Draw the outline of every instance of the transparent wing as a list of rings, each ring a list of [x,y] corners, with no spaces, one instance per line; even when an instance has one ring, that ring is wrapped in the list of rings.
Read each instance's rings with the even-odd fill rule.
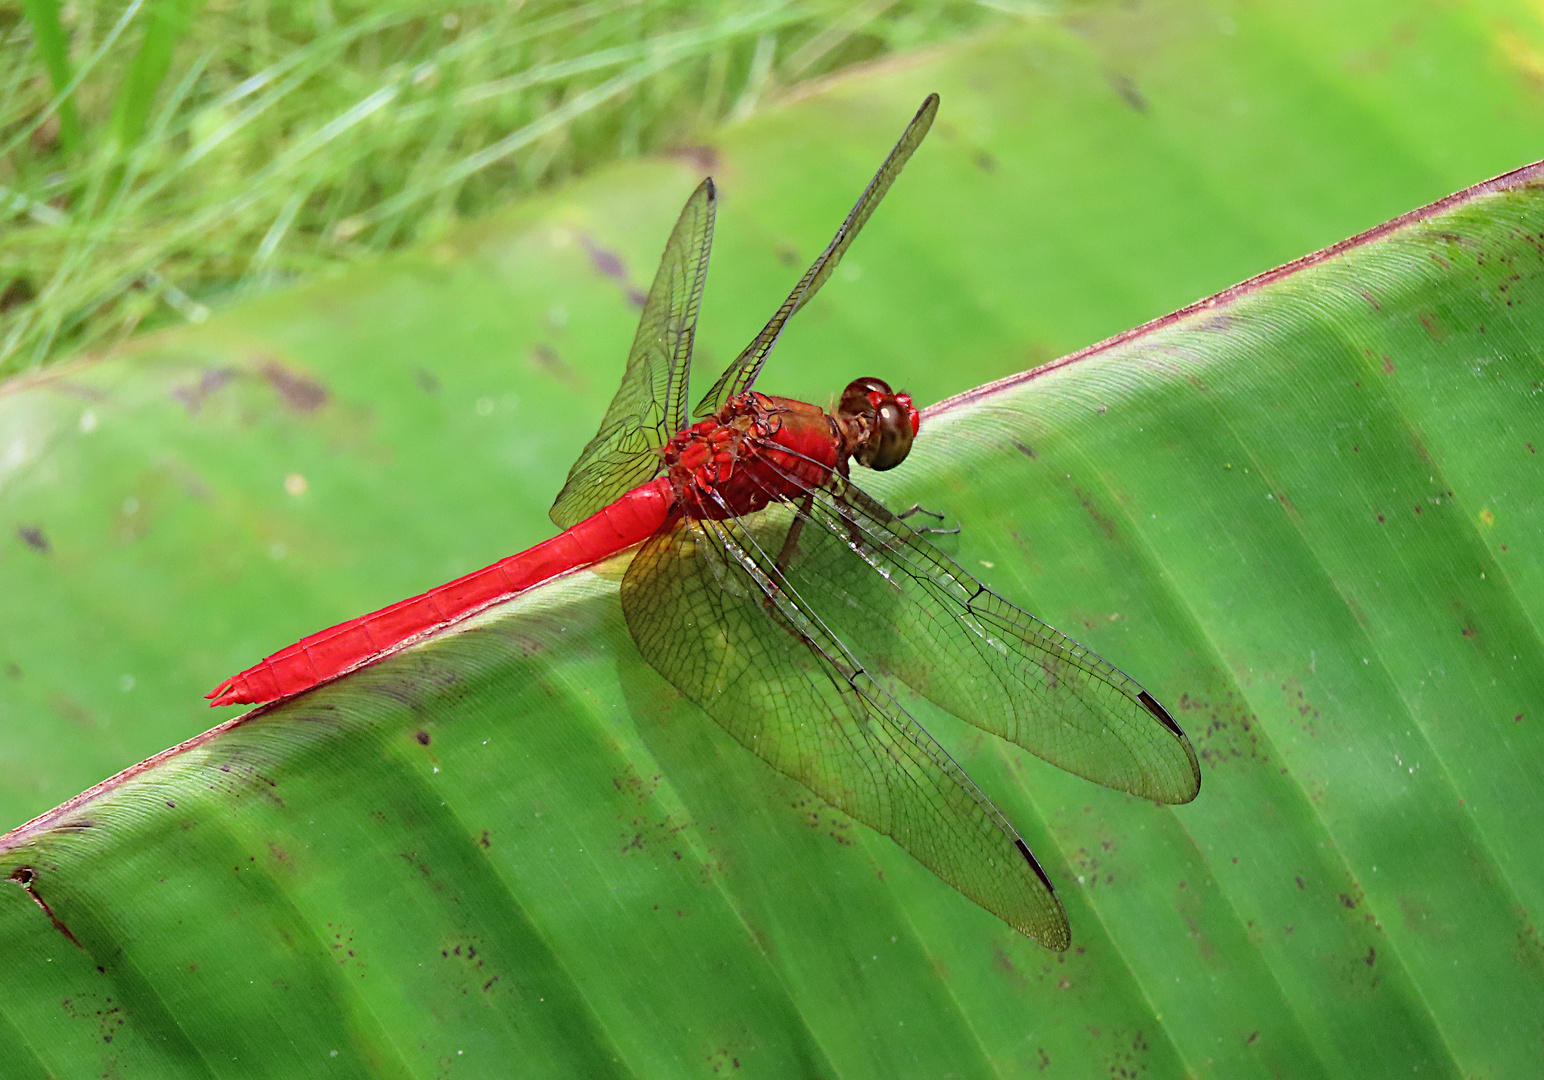
[[[799,515],[805,519],[791,546],[779,550],[781,572],[794,591],[809,599],[816,615],[874,669],[892,675],[952,714],[1091,781],[1162,803],[1185,803],[1197,795],[1201,779],[1196,754],[1184,733],[1156,700],[1114,665],[986,588],[856,485],[833,473],[825,484],[799,501]]]
[[[721,521],[685,519],[646,542],[632,562],[621,586],[621,602],[631,633],[646,661],[753,753],[853,817],[886,834],[946,882],[1017,929],[1053,949],[1066,949],[1070,938],[1066,917],[1046,877],[1012,826],[937,743],[879,686],[818,618],[803,597],[778,576],[771,553],[780,550],[794,516],[791,507],[781,503],[749,517]]]
[[[658,451],[677,432],[687,426],[688,378],[695,331],[712,240],[716,200],[712,179],[705,179],[689,198],[671,234],[645,304],[620,387],[607,410],[599,430],[574,463],[549,515],[560,528],[567,528],[613,502],[624,493],[652,479],[663,467]]]
[[[828,246],[814,262],[766,326],[726,370],[697,406],[695,415],[701,417],[716,413],[728,399],[750,388],[788,319],[815,294],[834,270],[848,248],[929,130],[937,111],[940,98],[932,93],[925,101]]]

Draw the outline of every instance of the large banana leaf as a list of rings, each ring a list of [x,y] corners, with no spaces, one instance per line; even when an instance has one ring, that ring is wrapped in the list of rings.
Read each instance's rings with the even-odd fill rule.
[[[1206,763],[1201,800],[1171,812],[1095,788],[914,706],[1025,833],[1062,889],[1076,941],[1068,955],[1040,950],[741,750],[637,659],[615,605],[616,563],[534,592],[458,632],[190,745],[10,836],[0,857],[0,1057],[7,1075],[927,1075],[1525,1075],[1544,1038],[1544,961],[1533,925],[1541,906],[1539,561],[1544,199],[1527,171],[1043,372],[983,390],[931,411],[914,459],[876,488],[962,519],[952,553],[993,585],[1117,661],[1177,709]],[[781,295],[927,88],[944,92],[945,118],[832,283],[780,345],[767,388],[820,398],[857,373],[890,376],[926,399],[1019,369],[1524,157],[1527,105],[1487,125],[1506,89],[1477,78],[1437,96],[1406,144],[1379,103],[1422,82],[1352,78],[1299,111],[1262,58],[1292,36],[1251,9],[1207,74],[1257,107],[1274,102],[1280,152],[1337,165],[1292,187],[1244,151],[1228,157],[1228,108],[1204,132],[1186,109],[1188,68],[1148,15],[1055,27],[845,84],[726,135],[710,154],[633,169],[439,247],[21,387],[2,399],[6,515],[6,793],[18,819],[61,784],[95,781],[144,739],[196,731],[195,694],[272,647],[540,539],[545,506],[614,384],[640,283],[705,155],[725,193],[716,271],[705,302],[704,369],[723,364]],[[45,743],[74,728],[92,750],[51,756]],[[1455,15],[1440,48],[1477,39]]]
[[[675,213],[704,171],[717,175],[723,205],[699,348],[710,378],[748,341],[830,233],[918,100],[933,88],[947,96],[940,123],[827,294],[791,324],[764,387],[822,402],[853,374],[879,373],[929,402],[1055,358],[1541,155],[1544,105],[1532,73],[1543,68],[1544,28],[1537,15],[1476,6],[1411,11],[1406,3],[1359,4],[1357,19],[1307,6],[1211,8],[1180,0],[1161,4],[1093,6],[913,66],[869,73],[663,160],[620,169],[447,239],[324,285],[251,303],[199,328],[143,340],[110,363],[0,389],[0,823],[18,823],[208,725],[201,695],[212,682],[305,633],[411,594],[549,536],[546,508],[615,389],[636,316],[628,292],[646,286]],[[231,417],[243,418],[242,440],[229,439]],[[293,474],[308,486],[292,497],[284,485]]]

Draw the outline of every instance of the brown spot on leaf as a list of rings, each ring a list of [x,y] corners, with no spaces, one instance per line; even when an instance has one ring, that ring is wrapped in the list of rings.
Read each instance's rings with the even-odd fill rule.
[[[95,715],[83,705],[68,695],[55,693],[49,696],[48,704],[57,714],[65,718],[82,730],[95,731],[99,726]]]
[[[584,378],[567,364],[553,348],[548,345],[539,343],[532,350],[532,357],[539,369],[578,390],[583,390],[585,386]]]
[[[641,308],[646,298],[642,292],[632,285],[622,259],[614,252],[601,246],[597,241],[585,234],[580,234],[580,240],[591,260],[592,265],[598,272],[622,285],[628,296],[628,300]]]
[[[1244,759],[1270,760],[1261,751],[1261,739],[1257,727],[1257,718],[1231,689],[1223,702],[1218,702],[1183,694],[1174,704],[1177,712],[1187,714],[1185,728],[1189,729],[1198,757],[1209,765],[1215,766],[1231,760]]]
[[[328,400],[328,391],[323,385],[273,360],[263,362],[259,370],[287,406],[297,412],[308,413],[321,408]]]
[[[718,169],[720,159],[716,147],[704,144],[677,146],[666,151],[667,156],[684,161],[702,173],[712,173]]]
[[[1099,527],[1106,537],[1112,540],[1116,538],[1116,529],[1114,521],[1098,509],[1093,501],[1092,496],[1078,489],[1074,489],[1082,507]]]
[[[84,951],[84,947],[67,926],[56,915],[37,890],[37,874],[34,868],[27,866],[16,867],[8,879],[14,883],[20,885],[38,907],[49,919],[54,929],[59,932],[74,945]]]
[[[233,368],[223,367],[209,369],[203,372],[197,384],[174,386],[169,392],[171,397],[183,404],[190,415],[198,412],[205,399],[217,392],[234,379],[236,372]]]
[[[1149,112],[1149,103],[1129,76],[1121,73],[1111,73],[1108,77],[1109,84],[1121,98],[1126,105],[1139,114],[1144,115]]]

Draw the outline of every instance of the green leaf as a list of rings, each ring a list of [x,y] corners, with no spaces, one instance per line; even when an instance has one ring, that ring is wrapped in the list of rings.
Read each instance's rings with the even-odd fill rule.
[[[1061,957],[1039,949],[740,749],[639,660],[616,610],[618,562],[530,593],[468,627],[187,746],[7,837],[0,855],[0,1058],[15,1075],[404,1074],[653,1075],[743,1071],[768,1075],[1525,1075],[1544,1036],[1540,842],[1526,824],[1541,805],[1539,395],[1544,211],[1537,171],[1527,171],[1075,358],[930,410],[911,461],[867,485],[896,505],[918,500],[964,523],[950,551],[967,569],[1132,672],[1188,727],[1207,773],[1196,803],[1163,810],[1061,773],[913,703],[1034,846],[1068,906],[1075,948]],[[6,812],[19,818],[198,727],[197,693],[276,646],[540,540],[546,506],[614,387],[642,282],[699,167],[676,159],[615,173],[438,246],[20,386],[0,398],[3,552]],[[1426,85],[1395,63],[1282,79],[1284,29],[1237,17],[1238,52],[1121,48],[1166,40],[1148,14],[1088,20],[1077,37],[1052,24],[829,89],[726,134],[714,147],[721,237],[704,304],[701,375],[727,363],[780,300],[927,89],[944,94],[940,123],[821,296],[789,327],[764,386],[821,401],[855,374],[879,374],[929,400],[1043,360],[1525,156],[1528,124],[1482,123],[1505,90],[1487,75],[1431,96],[1418,141],[1389,135]],[[1192,81],[1239,90],[1274,118],[1268,139],[1190,99]],[[1433,56],[1479,47],[1461,12],[1431,31]],[[1310,175],[1260,169],[1273,143],[1314,164]]]

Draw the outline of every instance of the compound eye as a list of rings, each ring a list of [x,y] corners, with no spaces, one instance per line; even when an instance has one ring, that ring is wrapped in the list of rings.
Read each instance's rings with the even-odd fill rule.
[[[877,471],[887,470],[900,464],[909,454],[914,435],[911,410],[906,409],[892,396],[877,408],[869,437],[855,455],[860,464]]]
[[[862,416],[873,416],[879,407],[879,402],[892,396],[890,388],[884,381],[870,376],[852,380],[844,390],[838,406],[838,414],[850,418]]]

